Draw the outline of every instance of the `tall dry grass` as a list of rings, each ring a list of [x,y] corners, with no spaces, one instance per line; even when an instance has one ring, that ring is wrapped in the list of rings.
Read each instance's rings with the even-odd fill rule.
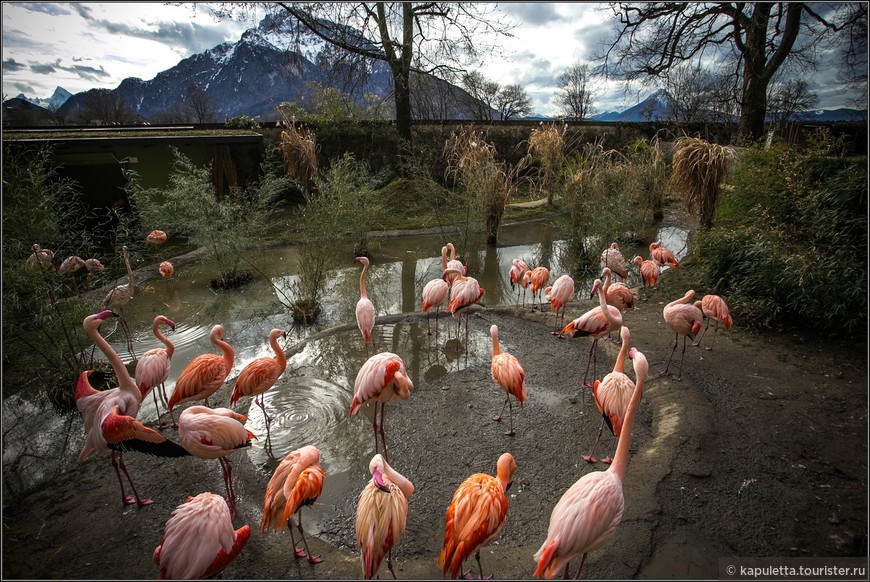
[[[541,167],[539,189],[547,194],[547,204],[553,204],[554,188],[557,174],[565,162],[567,124],[562,124],[561,129],[555,124],[544,125],[542,121],[539,128],[533,129],[528,140],[528,154],[534,159],[540,159]]]
[[[295,180],[309,192],[315,192],[317,188],[317,157],[318,149],[314,132],[309,129],[297,126],[295,116],[288,118],[282,110],[278,108],[282,130],[279,143],[276,147],[280,154],[288,175]]]
[[[682,194],[684,205],[687,211],[697,216],[702,227],[711,228],[721,184],[733,166],[736,155],[734,148],[710,143],[700,138],[684,137],[677,140],[674,146],[672,165],[672,173],[670,182],[673,188]]]

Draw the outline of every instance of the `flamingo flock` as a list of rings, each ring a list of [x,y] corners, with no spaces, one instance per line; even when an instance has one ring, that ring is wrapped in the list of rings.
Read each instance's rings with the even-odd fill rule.
[[[160,330],[161,325],[175,331],[175,323],[161,314],[153,318],[152,333],[165,347],[147,350],[137,363],[135,381],[98,330],[100,323],[115,316],[133,296],[133,279],[125,247],[122,252],[128,272],[129,285],[116,287],[105,299],[99,312],[84,319],[84,329],[109,361],[119,382],[118,387],[100,391],[90,386],[91,369],[81,372],[75,398],[88,435],[78,460],[97,452],[109,453],[119,482],[123,504],[151,505],[153,500],[139,496],[123,460],[123,451],[220,461],[227,496],[223,497],[208,492],[189,497],[172,511],[153,556],[161,578],[193,579],[216,576],[233,562],[249,541],[250,526],[233,527],[238,513],[229,456],[250,447],[258,436],[245,427],[246,416],[231,409],[247,396],[264,415],[268,443],[270,419],[263,396],[286,372],[287,360],[278,340],[287,334],[280,328],[271,329],[266,338],[274,357],[258,357],[242,368],[232,388],[228,407],[210,408],[207,400],[225,386],[235,365],[235,352],[220,323],[212,327],[208,338],[219,352],[198,355],[182,368],[168,401],[164,386],[170,374],[174,345]],[[623,282],[612,282],[614,272],[627,282],[628,273],[616,242],[601,254],[601,278],[594,280],[591,295],[599,304],[566,325],[560,321],[574,296],[575,281],[563,274],[548,288],[550,270],[515,258],[505,277],[517,290],[516,308],[520,309],[519,287],[532,286],[533,304],[541,292],[550,304],[557,338],[589,336],[590,342],[581,387],[590,387],[601,423],[591,451],[581,457],[592,465],[605,423],[617,442],[614,455],[599,460],[610,467],[582,475],[553,506],[546,538],[533,557],[535,578],[552,578],[561,572],[568,578],[571,562],[579,557],[578,578],[589,553],[605,547],[615,534],[624,513],[623,485],[626,479],[632,426],[650,368],[645,355],[633,346],[623,315],[637,308],[632,290]],[[414,384],[400,354],[380,350],[367,358],[358,370],[347,420],[371,405],[374,454],[369,463],[370,478],[357,497],[355,527],[362,579],[376,578],[383,561],[394,579],[393,555],[407,526],[414,484],[389,463],[385,424],[385,406],[410,399]],[[497,459],[495,476],[476,472],[461,482],[446,506],[443,543],[436,562],[444,577],[474,577],[464,564],[474,555],[480,579],[484,579],[481,550],[497,539],[507,520],[508,494],[518,465],[513,455],[507,451]],[[300,516],[304,507],[315,509],[327,476],[318,448],[308,444],[286,454],[274,470],[264,490],[260,534],[290,530],[293,559],[305,558],[313,567],[324,559],[311,553]],[[467,346],[469,307],[479,302],[486,293],[464,265],[455,259],[455,247],[449,242],[442,247],[442,275],[429,281],[423,289],[421,315],[436,309],[436,337],[438,310],[446,304],[445,312],[455,317],[464,314]],[[676,381],[681,379],[687,341],[698,337],[704,319],[716,321],[713,342],[720,323],[727,332],[733,323],[725,299],[711,293],[693,303],[694,289],[664,306],[663,319],[676,336],[663,376],[667,375],[681,334],[684,342]],[[517,356],[500,348],[498,325],[489,326],[492,345],[490,377],[506,396],[501,412],[491,419],[500,422],[505,408],[509,407],[509,428],[504,434],[514,438],[513,399],[522,407],[535,392],[526,385],[526,373]],[[366,291],[365,278],[370,263],[367,257],[356,257],[362,267],[356,321],[366,349],[374,347],[375,308]],[[597,380],[597,341],[615,331],[620,334],[620,349],[612,372]],[[672,254],[657,241],[650,245],[650,261],[634,257],[645,285],[644,264],[652,262],[658,276],[663,268],[680,268]],[[152,391],[159,429],[178,427],[177,443],[137,420],[140,403]],[[159,425],[159,399],[170,414],[182,404],[191,403],[171,425]],[[47,268],[44,251],[35,244],[31,262]],[[635,381],[622,371],[626,357],[633,361]],[[396,463],[406,473],[414,467],[406,458]],[[122,471],[134,495],[126,496]],[[70,259],[63,270],[84,266]],[[293,529],[298,530],[304,549],[298,547]]]

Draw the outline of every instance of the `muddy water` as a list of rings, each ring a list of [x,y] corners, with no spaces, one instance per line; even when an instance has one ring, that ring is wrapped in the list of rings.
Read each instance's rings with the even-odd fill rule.
[[[416,389],[489,356],[491,345],[489,336],[478,331],[467,337],[457,318],[376,325],[373,348],[366,348],[355,324],[354,308],[359,297],[360,265],[350,256],[335,269],[323,301],[323,312],[314,325],[296,326],[282,302],[287,303],[292,282],[299,276],[297,247],[280,247],[267,250],[256,264],[271,280],[260,277],[240,290],[214,293],[207,284],[212,275],[202,263],[180,266],[168,281],[158,277],[140,285],[124,312],[133,335],[135,356],[162,345],[151,335],[150,324],[156,314],[164,314],[176,323],[175,331],[163,330],[176,348],[166,389],[171,395],[178,374],[197,354],[218,352],[207,339],[212,325],[222,324],[225,338],[235,349],[235,364],[224,388],[209,400],[210,406],[228,406],[230,389],[241,370],[255,358],[272,355],[266,338],[271,328],[285,329],[288,337],[280,342],[289,356],[286,372],[264,396],[265,406],[272,419],[267,440],[264,416],[250,398],[243,398],[234,408],[248,416],[247,426],[258,438],[251,449],[233,455],[239,462],[243,453],[268,478],[284,455],[304,445],[318,446],[328,478],[319,519],[329,520],[329,498],[341,499],[357,493],[358,484],[345,477],[348,471],[375,452],[370,409],[350,419],[348,414],[356,373],[367,358],[375,352],[389,351],[402,355]],[[382,322],[390,315],[420,311],[421,291],[427,281],[440,275],[440,250],[446,239],[437,234],[389,239],[372,245],[366,288]],[[486,291],[482,305],[509,305],[519,301],[506,276],[514,258],[523,258],[530,266],[545,265],[551,270],[551,281],[568,271],[562,263],[564,241],[553,240],[551,227],[541,222],[503,228],[499,246],[457,250],[457,254]],[[103,333],[131,369],[136,359],[127,352],[122,328],[113,320],[104,324]],[[685,231],[665,226],[658,235],[680,260],[686,251]],[[153,400],[149,396],[143,403],[138,417],[148,424],[157,418]],[[576,294],[588,294],[592,279],[575,281]],[[628,259],[637,254],[648,257],[647,248],[622,248]],[[307,340],[322,331],[337,327],[344,331]],[[628,283],[637,285],[635,268]],[[313,534],[319,525],[310,523]],[[524,300],[531,305],[530,293]]]

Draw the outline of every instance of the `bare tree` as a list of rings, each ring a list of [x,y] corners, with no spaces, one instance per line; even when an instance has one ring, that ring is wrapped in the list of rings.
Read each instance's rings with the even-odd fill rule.
[[[183,108],[187,114],[188,118],[194,123],[213,123],[217,121],[217,111],[214,102],[208,93],[198,84],[191,83],[185,87],[183,97]]]
[[[462,86],[469,94],[473,99],[471,106],[477,120],[491,121],[494,116],[494,105],[497,96],[500,90],[500,86],[497,82],[487,79],[483,74],[477,71],[473,71],[462,76]]]
[[[663,84],[665,90],[669,117],[674,121],[687,123],[704,121],[707,119],[706,110],[710,101],[711,81],[709,72],[696,65],[684,64],[673,68],[664,75]]]
[[[716,56],[736,65],[734,76],[740,87],[740,134],[753,140],[763,136],[767,99],[767,90],[772,78],[787,60],[809,67],[814,63],[814,40],[860,25],[862,17],[866,27],[866,10],[851,10],[841,5],[832,6],[795,2],[699,3],[654,2],[640,3],[620,3],[609,5],[618,22],[615,36],[602,58],[602,68],[629,79],[661,75],[679,63]]]
[[[84,125],[123,125],[138,122],[138,116],[116,93],[107,89],[94,89],[83,96],[79,110],[74,114],[75,120]]]
[[[818,102],[818,96],[809,89],[808,83],[802,79],[792,79],[784,83],[772,83],[768,104],[768,115],[771,122],[778,124],[797,120],[802,112],[815,108]]]
[[[578,121],[584,121],[593,111],[592,105],[596,92],[593,86],[592,74],[589,65],[577,63],[571,66],[556,78],[558,89],[555,95],[555,101],[561,112],[567,118]]]
[[[448,83],[433,76],[411,73],[411,95],[413,109],[421,119],[432,120],[441,120],[455,117],[456,108],[459,104],[453,91]]]
[[[499,113],[502,120],[512,119],[530,115],[533,112],[532,101],[528,94],[522,86],[518,84],[513,84],[503,87],[497,94],[495,100],[495,106]]]

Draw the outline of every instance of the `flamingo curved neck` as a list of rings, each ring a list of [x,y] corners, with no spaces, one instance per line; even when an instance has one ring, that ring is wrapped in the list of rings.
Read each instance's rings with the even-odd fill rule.
[[[278,336],[270,338],[270,344],[272,348],[276,355],[276,360],[282,368],[286,367],[286,356],[284,352],[280,347],[278,340]]]
[[[159,321],[155,321],[152,325],[152,329],[153,333],[158,340],[166,346],[166,352],[168,357],[171,358],[174,352],[174,344],[167,338],[163,335],[159,329]]]
[[[232,367],[234,359],[234,349],[226,342],[214,336],[211,341],[222,353],[224,358],[225,365],[227,366],[227,370],[230,370]]]
[[[623,481],[628,461],[632,427],[636,410],[641,399],[642,391],[642,387],[646,376],[645,372],[638,375],[636,385],[627,409],[626,415],[623,422],[617,447],[611,465],[607,470],[612,472],[622,481]]]
[[[606,301],[606,297],[605,292],[604,285],[599,285],[598,289],[599,303],[603,313],[609,324],[614,325],[618,323],[611,313],[608,305]]]
[[[89,322],[86,331],[96,345],[103,353],[108,360],[119,381],[119,388],[124,389],[136,394],[141,401],[141,393],[126,368],[122,360],[105,339],[99,332],[97,325],[93,322]]]
[[[491,330],[492,346],[492,353],[494,357],[500,354],[500,348],[498,334],[497,330]]]
[[[402,475],[390,467],[385,467],[384,475],[402,491],[406,499],[411,496],[415,489],[412,483]]]
[[[368,267],[368,263],[363,263],[363,268],[361,272],[359,286],[360,284],[360,293],[362,298],[368,297],[367,296],[365,282],[365,278]]]

